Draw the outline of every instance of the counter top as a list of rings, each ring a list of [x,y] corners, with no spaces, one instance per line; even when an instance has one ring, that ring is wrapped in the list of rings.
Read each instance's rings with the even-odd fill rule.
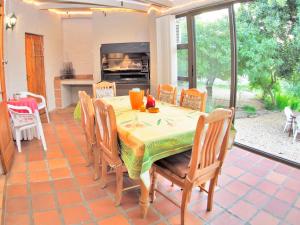
[[[94,83],[98,83],[93,80],[89,79],[63,79],[65,80],[61,80],[61,84],[64,85],[93,85]]]

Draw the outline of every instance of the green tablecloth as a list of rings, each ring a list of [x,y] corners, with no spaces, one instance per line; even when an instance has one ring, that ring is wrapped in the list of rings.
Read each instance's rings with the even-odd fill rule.
[[[156,102],[161,112],[157,113],[141,112],[137,110],[132,110],[130,104],[128,96],[120,96],[122,97],[105,98],[103,99],[113,106],[116,114],[118,133],[121,144],[121,156],[128,170],[129,176],[134,179],[140,178],[141,174],[149,170],[153,162],[162,158],[182,152],[192,148],[194,135],[198,119],[201,112],[161,102]]]
[[[75,120],[81,120],[81,115],[80,102],[78,102],[75,108],[73,115]]]
[[[198,111],[169,104],[161,102],[157,102],[157,106],[160,110],[160,113],[139,112],[141,111],[131,109],[129,98],[128,96],[116,97],[104,98],[104,100],[112,105],[115,111],[117,123],[118,134],[121,145],[121,156],[128,170],[129,176],[133,179],[139,179],[143,173],[148,171],[151,167],[152,163],[159,159],[185,151],[192,148],[193,140],[196,127],[199,117],[202,113]],[[74,119],[80,119],[81,115],[79,103],[74,110]],[[233,142],[235,134],[234,128],[232,128],[230,142]]]

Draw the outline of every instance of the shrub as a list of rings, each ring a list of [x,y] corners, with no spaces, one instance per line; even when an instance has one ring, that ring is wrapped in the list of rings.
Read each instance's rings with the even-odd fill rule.
[[[300,108],[300,99],[296,98],[297,97],[293,97],[289,99],[289,103],[288,104],[291,108],[293,110],[299,110]]]
[[[256,115],[256,111],[257,111],[255,107],[250,105],[246,105],[242,106],[243,111],[244,111],[249,115]]]
[[[269,96],[267,97],[266,97],[263,99],[265,107],[267,110],[274,110],[276,107],[272,102],[271,98]]]
[[[278,109],[282,111],[285,107],[290,106],[292,110],[298,110],[300,107],[300,98],[287,94],[280,94],[276,95],[276,105]]]
[[[223,105],[219,104],[214,106],[215,109],[220,108],[229,108]]]
[[[286,95],[281,94],[277,94],[279,95],[276,95],[276,103],[277,107],[279,110],[283,110],[285,107],[289,105],[289,101],[291,97]]]

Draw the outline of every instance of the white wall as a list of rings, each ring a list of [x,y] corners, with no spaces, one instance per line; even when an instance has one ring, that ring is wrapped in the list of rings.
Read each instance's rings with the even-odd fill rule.
[[[114,12],[105,14],[106,16],[101,12],[94,12],[90,18],[77,18],[63,19],[63,49],[64,61],[72,61],[77,74],[93,74],[96,81],[100,81],[100,48],[101,44],[112,43],[135,42],[147,42],[150,40],[149,35],[149,19],[147,14],[137,13],[118,13]]]
[[[31,33],[45,36],[44,37],[44,53],[45,69],[46,91],[49,109],[52,110],[55,106],[53,77],[58,75],[61,68],[62,60],[62,44],[61,21],[60,17],[54,14],[38,10],[32,5],[26,4],[18,0],[8,0],[6,6],[5,10],[7,14],[14,12],[17,17],[17,23],[13,31],[11,30],[6,30],[4,37],[5,41],[4,48],[4,58],[8,60],[8,63],[5,68],[6,84],[7,92],[8,96],[12,96],[13,93],[17,91],[27,90],[27,88],[25,54],[25,33]]]
[[[72,61],[76,74],[93,74],[95,82],[100,81],[100,75],[101,71],[100,64],[100,48],[102,44],[111,43],[140,42],[150,42],[149,31],[149,19],[147,14],[135,13],[107,13],[106,16],[101,12],[94,12],[91,17],[76,18],[62,19],[63,45],[63,49],[64,61]],[[78,88],[74,87],[71,90],[73,102],[77,100],[77,95]],[[91,91],[89,87],[84,89]]]
[[[75,70],[75,74],[79,75],[88,74],[93,74],[93,52],[92,48],[93,44],[92,19],[90,18],[76,18],[70,19],[64,18],[66,19],[62,19],[63,41],[63,56],[64,62],[72,62]]]
[[[135,42],[146,42],[150,41],[149,36],[148,18],[147,14],[137,13],[109,13],[105,16],[102,12],[97,12],[93,14],[92,20],[93,28],[93,33],[94,69],[94,76],[95,80],[100,80],[100,48],[101,44],[112,43]]]
[[[50,110],[55,109],[55,103],[53,81],[54,76],[59,76],[63,61],[72,61],[76,74],[93,74],[95,82],[100,80],[100,45],[106,43],[141,42],[146,42],[151,41],[151,57],[152,61],[151,70],[151,82],[156,81],[156,48],[155,15],[150,15],[139,13],[109,13],[105,16],[102,12],[95,12],[91,17],[75,18],[67,19],[46,11],[39,11],[34,5],[26,4],[21,1],[15,0],[7,1],[6,10],[7,14],[13,12],[17,15],[17,25],[13,31],[9,30],[5,31],[5,59],[9,60],[5,68],[6,76],[6,81],[8,96],[12,96],[14,92],[22,90],[27,90],[25,53],[25,32],[44,36],[45,72],[46,79],[47,99]]]

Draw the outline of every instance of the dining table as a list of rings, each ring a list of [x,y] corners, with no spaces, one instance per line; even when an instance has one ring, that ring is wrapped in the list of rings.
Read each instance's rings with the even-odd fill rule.
[[[111,97],[103,98],[104,101],[112,105],[114,109],[116,117],[118,135],[120,144],[121,157],[127,169],[130,178],[140,181],[141,194],[139,202],[141,207],[143,218],[147,215],[149,204],[149,195],[151,179],[150,174],[151,165],[156,161],[169,156],[189,150],[192,148],[194,136],[198,120],[200,115],[205,113],[195,110],[190,109],[167,103],[156,101],[156,106],[160,111],[156,113],[151,113],[147,111],[143,112],[139,110],[132,110],[130,102],[129,96],[119,96],[117,97]]]

